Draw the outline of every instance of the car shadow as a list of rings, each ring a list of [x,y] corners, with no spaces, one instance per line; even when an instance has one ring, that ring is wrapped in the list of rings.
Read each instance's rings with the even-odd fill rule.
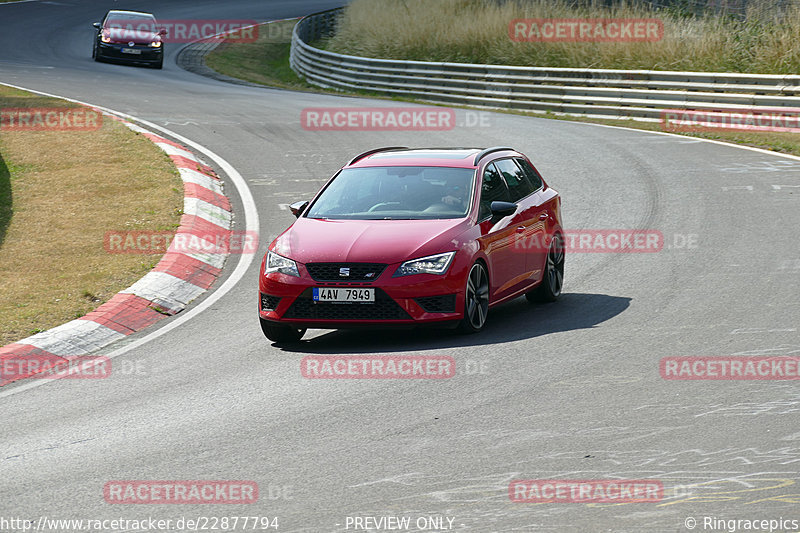
[[[323,354],[380,353],[488,345],[534,338],[551,333],[591,328],[620,314],[629,307],[631,298],[589,293],[564,293],[557,302],[549,304],[529,304],[525,298],[519,298],[492,309],[483,331],[476,334],[462,335],[452,330],[432,328],[400,329],[382,329],[366,328],[347,330],[332,330],[321,335],[293,344],[273,345],[285,352]]]

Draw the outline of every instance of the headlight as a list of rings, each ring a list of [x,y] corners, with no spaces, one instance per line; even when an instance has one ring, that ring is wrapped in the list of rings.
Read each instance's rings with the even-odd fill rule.
[[[161,41],[153,41],[148,45],[151,47],[157,48],[161,47],[162,44]]]
[[[267,259],[265,263],[265,268],[264,273],[267,274],[275,272],[279,272],[290,276],[300,277],[296,262],[294,261],[279,255],[271,251],[269,251],[267,255]]]
[[[435,274],[440,275],[445,273],[450,265],[456,252],[454,251],[434,255],[412,260],[402,263],[392,277],[396,277],[424,273]]]
[[[101,41],[105,43],[109,43],[112,42],[110,36],[104,33],[104,34],[101,35]]]

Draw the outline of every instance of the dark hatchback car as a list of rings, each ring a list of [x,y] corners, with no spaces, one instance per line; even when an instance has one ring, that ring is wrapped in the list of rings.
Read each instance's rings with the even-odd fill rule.
[[[105,60],[138,64],[146,64],[159,69],[163,67],[164,47],[162,36],[166,35],[166,30],[159,28],[156,19],[152,14],[143,12],[116,10],[112,10],[107,13],[102,22],[96,22],[92,25],[98,30],[94,40],[92,56],[97,62]]]

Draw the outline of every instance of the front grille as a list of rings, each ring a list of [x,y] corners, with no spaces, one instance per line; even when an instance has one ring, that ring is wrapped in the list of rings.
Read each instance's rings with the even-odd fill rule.
[[[276,309],[281,299],[281,297],[265,294],[261,293],[261,306],[262,310],[266,311],[270,311]]]
[[[100,57],[116,59],[127,60],[134,62],[139,61],[154,61],[158,60],[160,56],[157,52],[144,52],[140,54],[127,54],[115,49],[108,50],[103,50]]]
[[[141,54],[136,54],[122,53],[121,47],[130,48],[126,43],[122,44],[101,44],[98,51],[103,58],[123,59],[133,61],[153,61],[158,60],[163,52],[159,49],[137,45],[133,47],[141,50]]]
[[[444,295],[416,298],[415,301],[422,307],[424,311],[431,313],[444,313],[455,312],[456,300],[456,294],[447,294],[449,295]]]
[[[283,316],[283,318],[292,319],[346,320],[398,320],[411,319],[410,315],[403,309],[381,289],[375,289],[375,303],[340,303],[314,302],[312,298],[312,289],[306,289],[294,302]]]
[[[312,278],[316,281],[373,281],[377,279],[386,267],[386,264],[370,263],[310,263],[305,265]],[[349,276],[341,276],[341,269],[349,269]]]

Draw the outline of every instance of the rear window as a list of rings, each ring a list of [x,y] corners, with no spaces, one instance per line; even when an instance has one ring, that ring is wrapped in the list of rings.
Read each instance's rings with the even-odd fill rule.
[[[517,162],[527,176],[535,191],[539,189],[543,186],[543,181],[541,177],[531,164],[527,160],[520,158],[513,159]]]
[[[521,168],[511,159],[504,159],[493,162],[504,178],[510,193],[512,203],[534,192],[534,188]]]

